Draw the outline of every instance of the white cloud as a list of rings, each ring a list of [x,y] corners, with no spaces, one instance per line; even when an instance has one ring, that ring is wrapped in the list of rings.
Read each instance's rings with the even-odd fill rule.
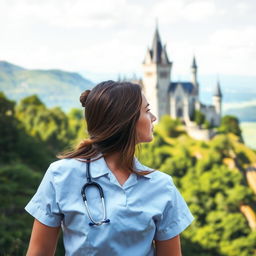
[[[106,1],[98,0],[91,1],[77,0],[72,0],[52,1],[48,0],[40,1],[31,1],[27,0],[19,1],[13,1],[0,3],[2,12],[0,11],[2,17],[7,17],[13,22],[30,23],[35,19],[49,25],[57,26],[65,28],[74,27],[72,28],[101,27],[107,27],[115,24],[121,13],[128,7],[133,8],[132,4],[127,6],[124,0],[104,0]]]
[[[237,9],[239,14],[246,14],[250,9],[250,7],[248,3],[244,2],[239,2],[235,4],[235,8]]]
[[[148,13],[147,17],[151,19],[153,18],[157,18],[160,20],[161,24],[172,24],[177,23],[178,19],[179,20],[182,9],[184,5],[184,1],[183,0],[179,1],[172,1],[164,0],[162,1],[158,1],[152,6],[147,9]]]
[[[214,1],[197,1],[195,2],[191,2],[185,6],[182,12],[182,14],[183,18],[189,21],[196,22],[207,20],[210,17],[217,14],[216,6]]]
[[[202,71],[210,73],[214,68],[217,72],[221,72],[227,74],[235,74],[252,75],[256,75],[256,27],[251,26],[246,28],[228,29],[222,29],[218,30],[210,36],[208,42],[198,47],[199,53],[203,63],[204,63]]]
[[[207,21],[211,16],[215,15],[219,15],[216,8],[215,1],[210,0],[206,1],[193,1],[181,0],[177,1],[164,0],[160,1],[157,1],[153,6],[148,8],[148,17],[152,18],[153,17],[157,17],[161,20],[161,24],[177,24],[181,21],[198,22]]]
[[[90,1],[78,0],[0,0],[0,24],[1,38],[0,45],[1,53],[0,58],[31,68],[60,68],[74,70],[88,70],[100,72],[119,72],[123,73],[135,71],[140,72],[140,67],[147,45],[151,45],[155,20],[158,16],[162,41],[167,42],[169,55],[174,62],[173,72],[176,76],[189,74],[193,54],[195,53],[198,61],[199,73],[249,74],[256,75],[256,23],[251,21],[254,17],[252,10],[254,5],[247,1],[242,2],[237,0],[225,5],[226,1],[200,0],[161,0],[157,1],[99,0]],[[247,18],[245,20],[245,13],[249,13]],[[243,17],[242,21],[235,18]]]

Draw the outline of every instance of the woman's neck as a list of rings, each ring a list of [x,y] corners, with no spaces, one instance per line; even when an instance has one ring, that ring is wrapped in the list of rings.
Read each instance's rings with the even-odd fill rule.
[[[123,165],[122,167],[121,158],[121,153],[117,152],[115,153],[113,153],[110,155],[105,156],[104,158],[108,166],[111,170],[112,171],[123,170],[125,169]]]
[[[121,154],[118,152],[104,157],[105,160],[108,166],[112,173],[113,173],[120,184],[123,185],[128,178],[129,178],[130,172],[128,169],[121,165]]]

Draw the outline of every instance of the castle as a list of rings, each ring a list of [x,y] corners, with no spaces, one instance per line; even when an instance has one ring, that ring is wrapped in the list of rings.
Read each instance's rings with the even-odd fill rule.
[[[212,134],[202,135],[202,132],[198,133],[199,129],[193,120],[196,110],[201,112],[212,127],[220,126],[221,115],[222,95],[219,80],[217,83],[215,91],[212,97],[213,101],[213,105],[205,105],[200,102],[199,95],[199,84],[197,78],[197,66],[195,57],[193,57],[191,68],[192,78],[190,82],[184,81],[171,81],[171,71],[173,63],[169,59],[166,50],[166,46],[162,45],[157,25],[156,28],[153,40],[152,47],[147,49],[145,58],[143,62],[143,71],[142,86],[145,96],[150,102],[152,112],[157,116],[159,121],[162,116],[167,114],[174,118],[180,118],[189,130],[188,132],[194,137],[205,139],[212,137]]]

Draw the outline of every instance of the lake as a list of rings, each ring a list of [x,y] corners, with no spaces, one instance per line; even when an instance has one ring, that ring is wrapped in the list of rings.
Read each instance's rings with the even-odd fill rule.
[[[250,147],[254,149],[256,149],[256,122],[241,122],[240,125],[242,132],[245,144]]]

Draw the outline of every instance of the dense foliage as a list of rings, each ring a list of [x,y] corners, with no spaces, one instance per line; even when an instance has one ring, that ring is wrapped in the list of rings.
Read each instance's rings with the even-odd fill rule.
[[[242,133],[241,132],[241,128],[240,130],[238,118],[233,116],[227,115],[222,118],[220,128],[219,126],[219,131],[222,132],[226,133],[229,132],[234,134],[241,138]]]
[[[7,99],[2,92],[0,95],[0,255],[24,255],[28,244],[32,226],[33,219],[24,211],[24,207],[35,192],[49,163],[56,159],[55,155],[65,149],[70,147],[78,141],[86,137],[86,128],[83,121],[83,113],[79,110],[73,109],[67,115],[58,108],[49,109],[39,100],[37,96],[32,96],[25,98],[15,107],[15,103]],[[56,255],[64,255],[61,241]]]
[[[171,175],[176,185],[186,200],[195,218],[193,223],[182,235],[183,255],[212,256],[225,255],[229,256],[238,255],[244,256],[255,255],[255,247],[256,233],[252,231],[245,216],[240,211],[240,205],[246,205],[251,206],[254,212],[253,204],[255,196],[247,184],[245,177],[246,168],[256,162],[256,153],[241,143],[238,124],[233,120],[228,126],[225,117],[219,134],[211,141],[205,142],[193,140],[186,133],[179,120],[173,120],[166,115],[155,128],[155,137],[152,143],[142,145],[139,157],[143,163]],[[31,96],[23,99],[15,107],[15,102],[8,100],[5,95],[0,94],[0,248],[0,255],[24,255],[28,244],[33,220],[23,209],[34,193],[49,163],[54,160],[57,153],[69,148],[80,140],[87,136],[82,112],[77,109],[73,109],[67,114],[58,108],[49,109],[41,102],[37,96]],[[63,248],[60,241],[56,255],[64,255]]]

